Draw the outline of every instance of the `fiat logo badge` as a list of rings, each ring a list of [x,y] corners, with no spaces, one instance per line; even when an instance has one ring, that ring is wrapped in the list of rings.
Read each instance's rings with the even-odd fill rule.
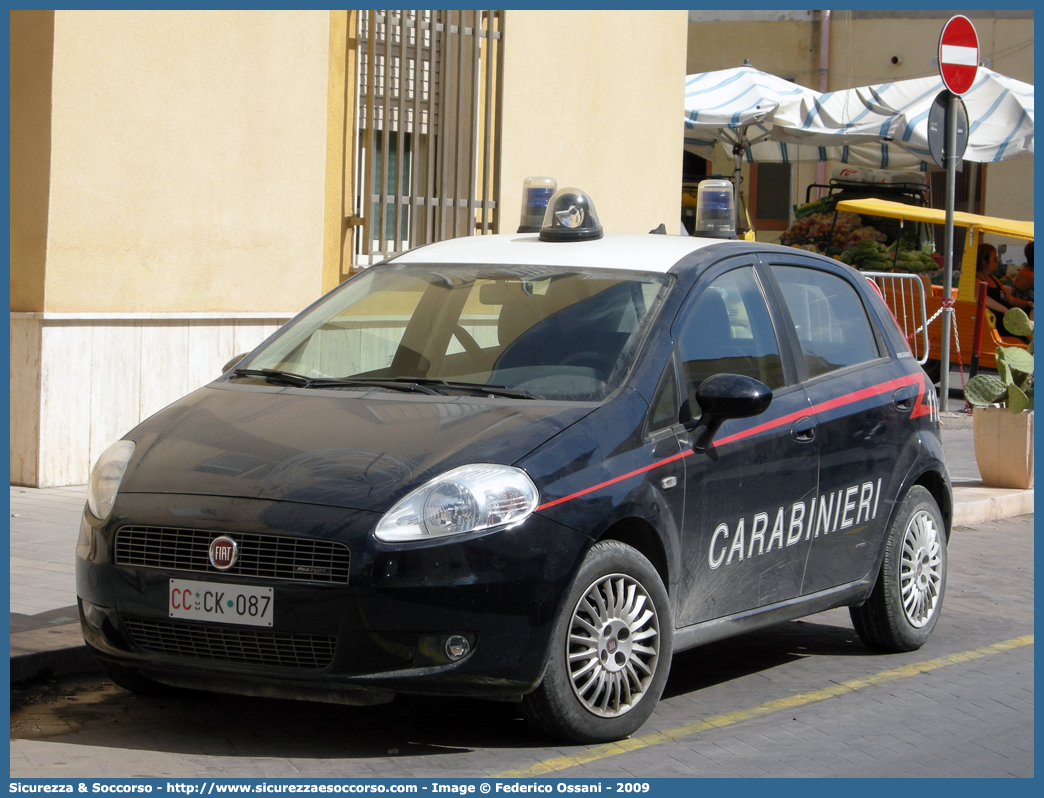
[[[210,544],[209,549],[209,561],[216,569],[224,571],[229,569],[235,564],[238,554],[238,548],[236,542],[229,537],[224,535],[214,539]]]

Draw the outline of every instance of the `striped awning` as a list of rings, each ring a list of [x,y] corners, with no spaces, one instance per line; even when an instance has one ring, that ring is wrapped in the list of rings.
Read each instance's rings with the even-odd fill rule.
[[[934,100],[944,88],[941,78],[937,75],[827,93],[811,99],[781,104],[774,115],[772,137],[788,143],[825,144],[842,139],[852,140],[872,136],[901,148],[919,160],[931,161],[928,139],[928,115]],[[988,163],[1033,155],[1034,86],[980,67],[976,81],[963,97],[969,119],[969,138],[964,160]]]
[[[926,170],[932,162],[927,139],[927,118],[932,102],[943,86],[938,76],[891,82],[823,94],[745,65],[737,68],[691,75],[687,77],[685,104],[685,149],[709,159],[717,143],[731,152],[736,147],[747,162],[831,161],[879,169]],[[969,118],[969,141],[964,160],[990,162],[1033,155],[1033,86],[980,67],[978,78],[964,98]]]

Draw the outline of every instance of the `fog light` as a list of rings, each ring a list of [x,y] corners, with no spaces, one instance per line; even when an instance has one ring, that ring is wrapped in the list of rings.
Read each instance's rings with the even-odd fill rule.
[[[102,625],[106,617],[106,613],[104,609],[85,600],[80,599],[83,616],[88,626],[97,631],[101,631]]]
[[[471,645],[467,638],[461,635],[451,635],[445,639],[444,650],[446,655],[450,660],[455,661],[462,659],[470,652]]]

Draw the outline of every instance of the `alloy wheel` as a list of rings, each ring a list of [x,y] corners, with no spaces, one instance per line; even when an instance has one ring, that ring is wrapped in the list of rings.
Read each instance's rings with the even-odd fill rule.
[[[654,603],[643,586],[631,576],[616,573],[602,577],[589,586],[573,611],[566,647],[571,686],[580,703],[590,712],[601,717],[614,717],[624,714],[640,701],[654,675],[659,655],[659,622]]]
[[[916,628],[922,628],[932,617],[938,604],[942,577],[942,560],[940,532],[929,512],[920,511],[915,514],[907,526],[902,543],[899,578],[903,609],[908,622]]]

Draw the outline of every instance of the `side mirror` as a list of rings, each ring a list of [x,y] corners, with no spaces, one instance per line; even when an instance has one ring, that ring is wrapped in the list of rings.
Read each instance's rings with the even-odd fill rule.
[[[693,427],[693,451],[699,453],[704,452],[723,422],[730,419],[751,417],[760,414],[767,409],[772,399],[772,390],[765,384],[751,377],[735,374],[715,374],[703,380],[696,392],[696,400],[703,413]]]
[[[244,359],[248,353],[245,352],[237,354],[222,367],[221,372],[223,374],[229,371]]]

